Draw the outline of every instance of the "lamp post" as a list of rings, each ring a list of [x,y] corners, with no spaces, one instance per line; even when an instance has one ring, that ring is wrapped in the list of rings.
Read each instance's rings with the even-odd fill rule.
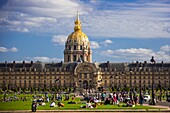
[[[113,78],[112,74],[110,78],[111,80],[111,85],[110,85],[113,93]]]
[[[122,72],[122,79],[123,83],[122,81],[123,85],[123,89],[121,90],[125,90],[125,86],[124,77],[124,72]]]
[[[131,76],[132,74],[132,70],[130,68],[130,98],[132,101],[132,80]]]
[[[74,90],[72,91],[76,92],[78,90],[76,90],[78,86],[77,82],[74,82],[73,84],[73,88]]]
[[[154,70],[153,70],[155,62],[153,55],[151,59],[152,60],[150,60],[152,64],[152,100],[151,105],[155,105],[155,104],[154,97],[155,99],[154,94],[154,73],[153,75]]]
[[[141,88],[141,73],[142,67],[142,63],[140,61],[139,68],[139,72],[140,76],[139,74],[140,84],[140,97],[139,95],[140,99],[140,103],[142,101]]]
[[[116,73],[115,77],[116,83],[116,92],[118,89],[118,84],[117,79],[118,81],[118,75]]]
[[[162,101],[162,87],[160,82],[158,86],[159,87],[160,93],[159,98],[160,96],[159,100]]]

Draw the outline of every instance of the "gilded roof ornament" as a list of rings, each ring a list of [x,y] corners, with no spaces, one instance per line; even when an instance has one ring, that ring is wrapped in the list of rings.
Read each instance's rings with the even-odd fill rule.
[[[77,14],[75,22],[74,31],[78,31],[81,30],[81,21],[79,19],[79,14],[77,10]]]

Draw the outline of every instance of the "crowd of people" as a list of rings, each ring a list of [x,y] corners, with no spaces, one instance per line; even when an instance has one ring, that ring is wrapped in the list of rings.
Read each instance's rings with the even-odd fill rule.
[[[47,102],[48,104],[50,101],[50,106],[48,107],[65,107],[64,103],[66,102],[62,103],[64,101],[68,101],[67,105],[68,104],[77,104],[77,101],[76,103],[75,98],[79,98],[80,97],[81,104],[85,104],[80,106],[82,108],[97,108],[97,106],[104,105],[116,105],[120,107],[134,107],[138,104],[143,105],[144,101],[144,98],[142,94],[139,98],[139,95],[135,94],[130,98],[130,97],[129,93],[125,92],[112,92],[114,93],[107,92],[104,92],[100,93],[86,94],[82,94],[72,93],[71,95],[69,94],[54,93],[49,95],[48,93],[42,94],[44,95],[40,94],[36,95],[36,94],[31,97],[33,97],[32,104],[32,111],[35,112],[37,107],[40,106],[45,106]],[[27,97],[25,96],[20,97],[20,98],[16,96],[16,94],[13,95],[15,96],[9,96],[6,94],[5,93],[2,99],[3,102],[13,101],[14,100],[18,100],[27,101]]]
[[[8,94],[4,93],[3,98],[1,98],[1,101],[4,102],[9,102],[21,100],[23,101],[27,101],[27,100],[26,96],[22,97],[20,97],[20,98],[16,96],[16,93],[14,93],[14,96],[8,96]]]

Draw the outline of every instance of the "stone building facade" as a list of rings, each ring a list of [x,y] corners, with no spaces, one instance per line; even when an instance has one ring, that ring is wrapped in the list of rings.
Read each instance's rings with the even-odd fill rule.
[[[162,63],[164,62],[154,64],[145,62],[140,63],[137,61],[134,63],[112,63],[108,61],[104,63],[96,62],[92,62],[92,51],[90,48],[90,42],[87,36],[82,32],[81,28],[81,23],[78,14],[75,21],[74,32],[69,35],[65,44],[64,57],[64,62],[54,63],[33,62],[33,61],[29,62],[25,62],[19,63],[14,61],[12,62],[8,62],[0,63],[0,89],[27,88],[54,88],[59,87],[76,88],[80,91],[84,89],[93,89],[97,90],[100,88],[107,90],[110,88],[118,88],[116,89],[125,88],[133,88],[141,86],[141,88],[151,88],[152,83],[154,82],[154,88],[160,87],[160,86],[167,89],[170,88],[170,63]]]
[[[165,88],[170,88],[170,63],[158,63],[154,65],[150,63],[142,63],[143,65],[142,70],[139,66],[140,63],[136,62],[137,63],[112,63],[108,62],[104,63],[93,62],[95,63],[83,62],[74,62],[70,63],[66,62],[55,63],[29,62],[15,63],[15,61],[11,63],[4,62],[6,63],[0,63],[0,88],[6,88],[11,89],[20,87],[21,88],[43,88],[60,87],[64,87],[73,88],[76,84],[79,89],[86,89],[92,88],[96,89],[100,87],[107,89],[112,87],[121,88],[127,87],[132,88],[139,87],[141,81],[142,88],[146,87],[147,88],[151,88],[152,81],[152,77],[154,77],[154,82],[155,88],[160,85]]]

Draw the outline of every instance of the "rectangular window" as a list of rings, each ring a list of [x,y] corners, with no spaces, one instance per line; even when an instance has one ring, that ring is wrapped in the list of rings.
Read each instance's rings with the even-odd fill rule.
[[[74,61],[76,61],[76,55],[74,55],[73,59],[74,57]]]
[[[76,50],[76,45],[74,45],[74,50]]]
[[[92,78],[92,74],[90,74],[90,78]]]
[[[69,46],[69,50],[71,50],[71,46]]]
[[[81,60],[83,60],[83,55],[80,55]]]
[[[84,74],[84,78],[87,79],[87,74]]]
[[[105,80],[105,84],[107,84],[107,80]]]
[[[26,80],[24,80],[24,87],[26,87]]]
[[[82,75],[80,73],[79,78],[82,78]]]
[[[81,51],[83,48],[81,44],[80,49]]]
[[[70,61],[70,56],[68,56],[68,61]]]

